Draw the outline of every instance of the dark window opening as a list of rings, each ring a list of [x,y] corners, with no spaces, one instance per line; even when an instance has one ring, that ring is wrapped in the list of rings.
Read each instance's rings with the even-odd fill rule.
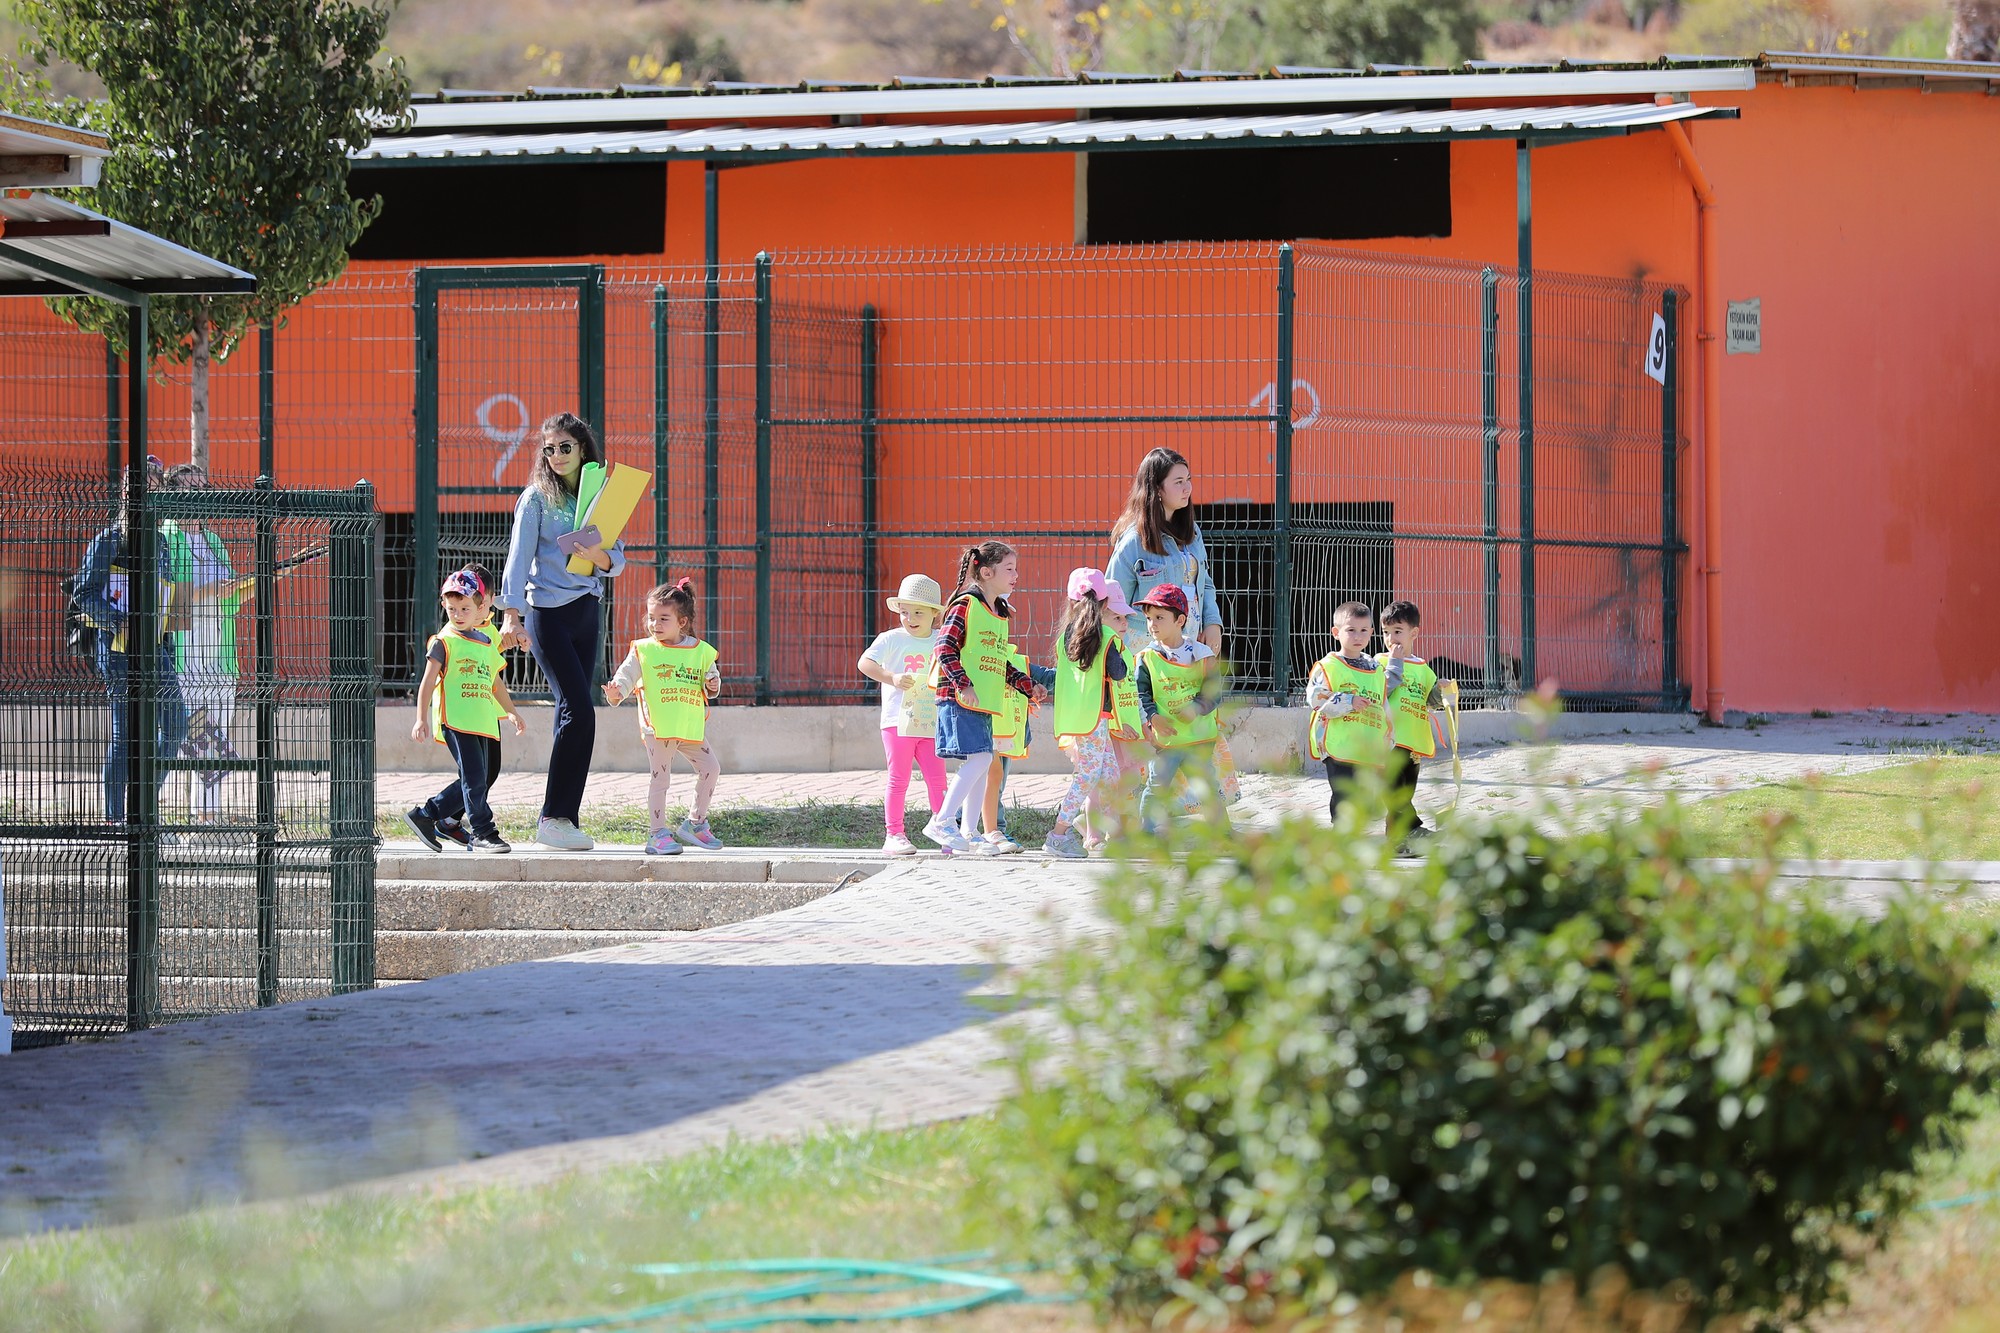
[[[611,163],[582,165],[538,164],[360,167],[351,170],[348,191],[355,198],[379,197],[381,212],[350,250],[352,259],[443,261],[564,258],[603,255],[647,255],[663,253],[666,221],[666,169],[664,163]]]
[[[1313,664],[1333,649],[1329,631],[1334,609],[1346,600],[1362,601],[1377,611],[1395,596],[1394,509],[1392,502],[1344,502],[1336,503],[1294,503],[1290,510],[1293,529],[1290,610],[1290,681],[1293,692],[1303,691]],[[1268,690],[1273,677],[1272,646],[1275,568],[1271,504],[1226,502],[1194,506],[1210,559],[1225,636],[1225,655],[1231,659],[1239,689]]]
[[[1085,239],[1094,245],[1190,241],[1353,240],[1451,235],[1450,144],[1362,143],[1307,147],[1219,148],[1098,152],[1087,155]]]

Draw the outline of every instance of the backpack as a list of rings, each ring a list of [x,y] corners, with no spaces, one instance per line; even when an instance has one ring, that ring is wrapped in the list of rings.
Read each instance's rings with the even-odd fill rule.
[[[63,578],[58,584],[65,598],[62,619],[63,644],[70,655],[94,662],[97,654],[99,631],[86,615],[79,600],[79,590],[83,581],[81,573],[74,573]]]

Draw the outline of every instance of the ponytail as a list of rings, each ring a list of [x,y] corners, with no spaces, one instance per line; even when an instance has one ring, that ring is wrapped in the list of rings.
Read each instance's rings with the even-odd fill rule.
[[[989,540],[966,547],[960,558],[955,593],[962,593],[969,587],[970,579],[975,569],[991,569],[1016,553],[1013,547],[999,540]]]
[[[670,584],[662,584],[651,590],[646,599],[648,606],[661,606],[670,608],[682,617],[687,635],[696,635],[696,599],[691,579],[685,576]]]
[[[1103,645],[1105,632],[1104,613],[1105,603],[1092,594],[1069,601],[1062,623],[1058,628],[1056,643],[1057,652],[1071,662],[1083,668],[1094,662]]]

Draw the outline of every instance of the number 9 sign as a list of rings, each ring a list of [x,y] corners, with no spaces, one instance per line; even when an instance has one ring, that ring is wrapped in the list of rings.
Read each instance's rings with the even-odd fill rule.
[[[1667,338],[1666,325],[1662,314],[1656,312],[1653,316],[1644,369],[1645,374],[1664,387],[1667,377]]]

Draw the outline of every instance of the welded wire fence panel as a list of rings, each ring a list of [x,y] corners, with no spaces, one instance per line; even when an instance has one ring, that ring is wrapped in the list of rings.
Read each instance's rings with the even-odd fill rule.
[[[333,494],[193,489],[149,494],[142,510],[128,511],[98,462],[95,477],[10,477],[9,492],[19,522],[0,535],[6,635],[0,636],[0,866],[6,874],[7,1009],[28,1042],[137,1026],[372,985],[375,519],[368,490]],[[159,582],[156,650],[141,657],[133,578],[149,535]],[[68,615],[69,587],[96,627],[79,631]]]

